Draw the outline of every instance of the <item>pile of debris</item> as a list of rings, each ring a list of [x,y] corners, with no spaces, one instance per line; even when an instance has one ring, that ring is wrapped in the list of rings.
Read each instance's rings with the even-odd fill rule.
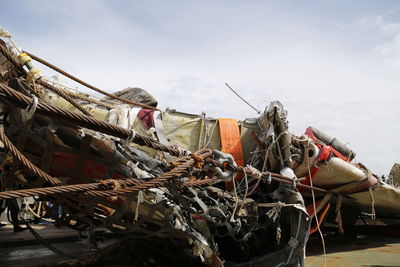
[[[287,112],[279,101],[272,102],[258,118],[241,121],[181,113],[174,110],[160,111],[154,98],[141,88],[128,88],[115,94],[111,94],[86,83],[45,61],[17,47],[7,32],[2,30],[2,37],[10,40],[7,44],[0,39],[0,94],[2,130],[0,136],[3,145],[0,201],[31,197],[34,203],[44,203],[45,215],[35,214],[53,220],[58,225],[92,233],[96,228],[105,227],[115,233],[123,233],[126,242],[135,248],[135,262],[137,266],[162,265],[255,266],[303,266],[307,239],[326,221],[336,224],[339,232],[343,232],[343,224],[348,223],[346,212],[376,216],[400,216],[400,190],[381,181],[362,164],[352,162],[355,153],[337,140],[312,127],[308,128],[304,135],[296,136],[288,132]],[[72,90],[65,85],[41,75],[32,60],[37,61],[87,87],[105,95],[103,99]],[[96,253],[96,257],[83,259],[80,264],[88,264],[100,259]]]

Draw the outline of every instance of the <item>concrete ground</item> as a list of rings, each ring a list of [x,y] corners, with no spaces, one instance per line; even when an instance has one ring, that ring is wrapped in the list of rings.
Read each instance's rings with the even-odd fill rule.
[[[343,266],[400,266],[400,227],[370,226],[368,227],[354,227],[348,230],[342,235],[325,235],[326,255],[326,267]],[[315,235],[311,236],[307,248],[307,257],[305,262],[307,267],[320,266],[324,266],[324,258],[321,240],[317,232]]]
[[[11,225],[8,225],[0,227],[0,266],[35,266],[61,259],[62,258],[38,242],[27,229],[22,232],[14,233]],[[57,248],[63,251],[75,253],[78,251],[85,251],[87,246],[81,240],[77,232],[72,230],[55,227],[52,225],[34,225],[33,227],[41,237],[49,242]]]
[[[400,266],[400,227],[369,226],[371,227],[356,227],[346,230],[345,234],[340,235],[329,233],[324,237],[327,250],[326,261],[326,266]],[[29,231],[14,233],[12,231],[12,227],[9,225],[0,227],[0,266],[36,266],[68,260],[69,259],[55,254],[36,240]],[[58,249],[67,254],[77,257],[83,257],[92,252],[88,247],[86,240],[81,240],[76,231],[63,228],[58,228],[52,225],[35,225],[33,226],[42,237],[50,242]],[[324,258],[321,247],[321,241],[318,234],[313,234],[310,238],[307,248],[307,257],[305,262],[307,267],[320,266],[324,266]],[[101,248],[115,241],[110,241],[107,243],[100,243]],[[118,266],[122,262],[115,262]]]

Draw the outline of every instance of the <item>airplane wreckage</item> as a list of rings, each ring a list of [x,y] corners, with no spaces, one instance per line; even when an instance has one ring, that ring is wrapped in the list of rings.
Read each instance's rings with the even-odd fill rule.
[[[231,119],[213,119],[205,116],[182,113],[169,109],[162,111],[156,108],[158,102],[144,90],[133,88],[110,94],[82,81],[36,56],[17,47],[8,33],[2,29],[0,45],[0,83],[2,167],[0,201],[9,202],[14,199],[30,198],[32,210],[41,203],[43,217],[53,220],[57,225],[91,233],[98,228],[105,228],[133,246],[130,257],[139,266],[303,266],[307,239],[329,221],[341,232],[361,214],[377,217],[400,217],[400,190],[384,182],[361,163],[354,163],[355,153],[338,140],[310,126],[303,135],[294,135],[288,131],[287,112],[279,101],[273,102],[256,118],[239,121]],[[54,80],[44,77],[34,65],[34,60],[77,82],[106,96],[100,100],[83,93],[71,90]],[[98,254],[78,261],[81,265],[92,264],[102,258]],[[14,215],[14,220],[25,220]]]

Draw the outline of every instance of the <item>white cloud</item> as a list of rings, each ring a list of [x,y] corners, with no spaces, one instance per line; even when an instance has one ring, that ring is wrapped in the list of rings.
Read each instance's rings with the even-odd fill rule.
[[[386,64],[390,67],[394,68],[398,70],[400,69],[400,19],[393,21],[390,20],[389,15],[397,14],[398,15],[400,14],[400,10],[397,8],[390,11],[383,15],[378,15],[366,17],[361,20],[359,24],[362,27],[368,29],[375,29],[379,31],[385,37],[383,42],[375,47],[375,51],[384,58]]]
[[[396,34],[394,34],[392,40],[376,47],[376,51],[385,57],[387,63],[391,66],[400,68],[400,24],[396,24],[399,26]]]

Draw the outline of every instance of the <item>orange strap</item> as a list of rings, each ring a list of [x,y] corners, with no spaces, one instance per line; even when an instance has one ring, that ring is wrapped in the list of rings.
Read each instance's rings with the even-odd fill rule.
[[[318,214],[317,213],[318,218],[315,218],[318,220],[318,224],[317,224],[316,224],[312,227],[310,229],[309,233],[310,235],[314,233],[318,230],[318,225],[321,227],[323,225],[321,225],[330,207],[330,203],[327,203],[324,210]],[[312,204],[308,206],[307,207],[307,213],[311,216],[314,212],[313,204]],[[317,201],[316,204],[317,208],[321,202],[322,201]]]
[[[226,119],[220,118],[219,121],[220,138],[221,142],[221,148],[222,152],[231,154],[235,160],[238,165],[244,166],[244,157],[242,148],[240,131],[238,122],[234,119]],[[226,190],[231,190],[233,187],[232,181],[225,184]],[[235,176],[235,180],[241,179],[243,177],[240,175]]]

